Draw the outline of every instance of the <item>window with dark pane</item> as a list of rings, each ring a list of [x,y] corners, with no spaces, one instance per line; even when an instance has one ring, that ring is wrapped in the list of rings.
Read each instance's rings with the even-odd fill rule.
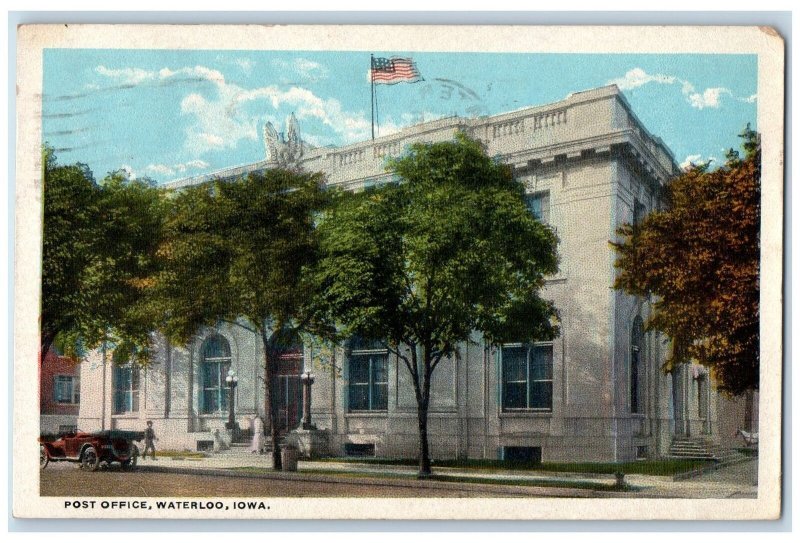
[[[633,220],[632,222],[634,226],[639,226],[646,214],[646,206],[637,199],[635,199],[633,209]]]
[[[640,392],[640,378],[642,370],[642,366],[641,362],[644,344],[644,336],[643,321],[641,317],[637,316],[634,321],[631,333],[630,372],[630,409],[631,413],[641,413],[642,409],[642,400]]]
[[[79,378],[74,376],[60,375],[54,376],[54,401],[58,403],[75,404],[79,403],[80,393]]]
[[[348,360],[349,367],[348,386],[349,407],[350,411],[379,411],[386,410],[388,406],[388,388],[387,351],[380,343],[365,341],[359,338],[355,338],[350,343],[351,351]]]
[[[504,410],[552,410],[552,345],[507,345],[502,347],[501,353],[502,373],[502,406]]]
[[[119,414],[139,411],[139,367],[128,363],[127,365],[118,365],[114,367],[113,375],[114,397],[114,413]]]
[[[228,341],[220,335],[215,335],[206,339],[201,349],[201,409],[203,413],[214,413],[224,411],[228,408],[228,399],[226,381],[227,374],[231,366],[231,353]]]
[[[549,191],[544,191],[525,195],[526,205],[535,218],[544,223],[548,223],[550,219],[549,210],[550,212]]]

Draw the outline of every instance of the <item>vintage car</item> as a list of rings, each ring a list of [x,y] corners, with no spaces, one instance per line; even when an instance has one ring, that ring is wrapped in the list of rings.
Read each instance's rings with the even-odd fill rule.
[[[140,450],[134,442],[144,440],[144,432],[112,430],[94,432],[80,432],[68,433],[57,437],[43,436],[39,438],[40,446],[40,468],[44,469],[51,461],[63,461],[78,462],[80,468],[96,471],[102,466],[107,466],[114,462],[119,462],[123,469],[130,469],[136,466]]]

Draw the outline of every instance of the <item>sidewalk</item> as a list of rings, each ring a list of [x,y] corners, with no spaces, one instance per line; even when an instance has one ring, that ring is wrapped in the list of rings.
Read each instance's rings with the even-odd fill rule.
[[[511,470],[495,470],[456,468],[434,468],[434,473],[453,481],[432,480],[420,481],[416,479],[417,467],[362,463],[326,461],[299,461],[297,472],[272,472],[271,455],[258,455],[243,451],[227,451],[200,459],[162,457],[155,461],[139,459],[139,469],[151,471],[224,476],[347,482],[355,484],[377,484],[382,486],[457,485],[468,489],[473,484],[484,488],[491,486],[499,494],[632,498],[756,498],[757,492],[753,474],[757,472],[757,462],[752,460],[736,465],[724,467],[695,479],[676,481],[670,476],[626,475],[625,481],[631,489],[623,492],[613,490],[614,478],[613,474],[596,474]],[[470,481],[458,480],[469,477]]]

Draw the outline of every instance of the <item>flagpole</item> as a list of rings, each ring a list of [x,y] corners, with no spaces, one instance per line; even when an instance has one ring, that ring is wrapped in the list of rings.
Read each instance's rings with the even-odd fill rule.
[[[371,91],[371,128],[372,140],[376,139],[375,138],[374,128],[375,116],[375,104],[374,81],[374,56],[375,55],[371,54],[370,61],[370,69]]]

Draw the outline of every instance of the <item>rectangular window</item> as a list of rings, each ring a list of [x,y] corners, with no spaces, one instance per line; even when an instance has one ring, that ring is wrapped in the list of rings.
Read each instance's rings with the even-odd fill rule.
[[[73,404],[78,404],[80,400],[80,393],[79,378],[75,376],[58,375],[54,377],[54,400],[56,403]]]
[[[365,444],[345,443],[344,447],[345,451],[345,456],[366,457],[375,457],[375,444]]]
[[[353,351],[349,358],[349,410],[354,411],[379,411],[386,410],[388,405],[388,385],[387,354],[386,350],[373,350],[371,351]]]
[[[129,364],[124,366],[115,366],[113,374],[114,384],[114,413],[118,414],[139,412],[139,368]]]
[[[549,223],[550,219],[550,214],[549,191],[545,191],[528,194],[525,197],[527,207],[536,219],[543,223]]]
[[[503,460],[510,463],[525,464],[541,464],[542,460],[542,451],[541,447],[506,446],[507,447],[503,447]]]
[[[709,394],[709,389],[707,379],[705,375],[702,375],[697,378],[698,412],[700,420],[707,420],[709,416],[709,405],[710,401]]]
[[[202,365],[202,413],[212,413],[223,412],[228,409],[228,388],[225,380],[230,367],[230,363],[228,357],[223,361],[215,361],[207,358]]]
[[[633,226],[639,226],[642,221],[647,213],[645,205],[640,202],[639,200],[635,199],[633,209],[633,220],[632,222]]]
[[[634,345],[631,352],[630,383],[630,391],[631,413],[636,414],[640,413],[640,397],[639,392],[640,350],[638,346]]]
[[[538,410],[547,411],[552,410],[553,366],[552,345],[511,345],[503,346],[501,351],[502,365],[502,404],[503,410],[511,411],[516,410]]]

